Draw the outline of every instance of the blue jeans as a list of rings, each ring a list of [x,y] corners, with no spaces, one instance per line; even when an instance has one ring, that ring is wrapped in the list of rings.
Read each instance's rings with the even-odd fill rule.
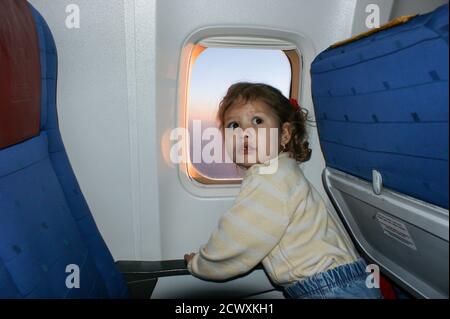
[[[285,291],[289,298],[296,299],[382,299],[381,291],[377,288],[368,288],[366,285],[366,279],[369,273],[366,273],[366,262],[361,258],[354,262],[336,267],[301,280],[285,288]]]

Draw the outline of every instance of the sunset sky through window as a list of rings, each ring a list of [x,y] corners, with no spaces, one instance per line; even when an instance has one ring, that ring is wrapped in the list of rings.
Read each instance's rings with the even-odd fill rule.
[[[288,98],[291,79],[291,67],[288,59],[282,50],[229,48],[207,48],[197,59],[192,69],[188,100],[189,130],[192,134],[192,120],[202,120],[202,129],[214,126],[219,103],[230,85],[239,81],[260,82],[271,85],[279,89]],[[239,178],[241,174],[235,168],[233,164],[202,164],[194,164],[196,169],[204,176],[211,179],[224,178]],[[208,144],[207,140],[202,144]]]

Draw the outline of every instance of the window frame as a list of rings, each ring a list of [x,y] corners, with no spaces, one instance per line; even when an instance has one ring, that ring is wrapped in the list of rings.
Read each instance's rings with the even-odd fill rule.
[[[297,50],[300,62],[299,102],[309,113],[314,121],[314,110],[312,106],[312,98],[308,91],[311,81],[309,74],[310,63],[316,56],[318,51],[315,43],[307,34],[292,30],[256,25],[228,25],[220,24],[199,27],[188,32],[180,47],[174,92],[174,109],[173,126],[162,128],[161,149],[164,164],[173,169],[172,171],[176,176],[179,184],[189,195],[201,200],[234,200],[240,189],[240,184],[212,184],[208,185],[202,184],[189,177],[185,163],[173,163],[170,158],[170,148],[176,143],[170,140],[170,132],[176,127],[185,129],[185,119],[187,104],[190,59],[192,51],[195,45],[200,43],[205,39],[220,36],[258,37],[283,40],[291,45],[291,49]],[[317,143],[315,129],[311,128],[312,147]],[[308,170],[312,162],[310,161],[303,166]],[[323,158],[319,158],[323,164]]]

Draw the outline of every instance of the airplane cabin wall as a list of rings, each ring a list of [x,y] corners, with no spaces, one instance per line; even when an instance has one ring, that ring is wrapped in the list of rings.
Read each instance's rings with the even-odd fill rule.
[[[279,29],[298,35],[291,40],[304,44],[301,104],[312,112],[309,76],[309,67],[315,55],[333,43],[347,38],[364,29],[362,23],[367,15],[364,4],[369,1],[343,0],[297,0],[245,0],[168,0],[29,0],[46,19],[54,35],[59,56],[57,103],[62,136],[75,173],[105,241],[116,259],[143,259],[147,260],[181,258],[185,252],[195,250],[207,240],[218,219],[232,205],[233,197],[202,198],[192,193],[182,185],[177,167],[167,162],[162,153],[168,142],[162,138],[177,125],[177,114],[182,100],[179,89],[182,46],[196,30],[210,26],[233,25]],[[313,158],[303,165],[306,174],[332,208],[322,186],[321,175],[324,165],[316,131],[310,130]],[[77,4],[80,9],[80,29],[69,29],[65,27],[66,7],[70,4]],[[371,0],[381,8],[381,23],[388,22],[393,1]]]
[[[448,3],[448,0],[425,0],[427,1],[421,0],[395,0],[393,4],[391,15],[391,19],[401,16],[415,14],[417,13],[424,14],[432,11],[438,7],[447,3]]]
[[[156,125],[154,100],[155,40],[155,0],[29,0],[47,21],[54,36],[58,53],[58,74],[57,103],[60,128],[67,152],[81,188],[99,228],[115,259],[160,259],[158,194],[156,180],[156,155],[158,143],[154,131]],[[80,29],[70,29],[66,27],[66,7],[71,4],[77,4],[80,10]]]
[[[290,31],[304,37],[304,42],[298,43],[312,49],[312,52],[301,52],[304,64],[302,81],[304,91],[299,102],[313,115],[312,102],[310,94],[309,66],[316,54],[333,43],[352,36],[355,1],[307,1],[270,1],[250,0],[214,1],[200,0],[194,1],[172,0],[157,2],[157,37],[156,94],[157,136],[161,137],[176,124],[176,108],[183,104],[183,94],[178,92],[180,83],[178,65],[182,45],[194,31],[210,26],[255,26]],[[208,239],[220,216],[231,207],[234,198],[201,199],[191,194],[179,183],[178,171],[160,157],[158,164],[160,217],[161,221],[161,245],[163,259],[181,257],[184,252],[196,249]],[[326,199],[326,195],[322,186],[321,173],[324,167],[324,163],[315,129],[310,129],[310,145],[313,151],[311,160],[303,165],[306,175]],[[295,41],[294,37],[286,40]],[[203,10],[207,8],[207,15]]]

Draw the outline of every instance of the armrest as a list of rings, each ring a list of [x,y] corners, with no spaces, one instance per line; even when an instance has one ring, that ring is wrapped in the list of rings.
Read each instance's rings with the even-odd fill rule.
[[[119,271],[127,278],[127,277],[135,279],[149,279],[161,277],[181,275],[188,275],[189,271],[187,270],[187,266],[184,260],[181,259],[177,260],[155,261],[117,261],[116,265]]]
[[[144,298],[150,298],[159,277],[175,276],[190,275],[185,262],[182,258],[177,260],[155,261],[117,261],[116,266],[123,275],[128,287],[131,298],[143,299]],[[262,264],[258,264],[254,269],[263,269]]]
[[[118,261],[115,263],[117,268],[123,275],[129,289],[130,297],[139,299],[146,298],[150,298],[159,277],[183,275],[188,275],[187,265],[183,259],[177,260],[155,261]]]

